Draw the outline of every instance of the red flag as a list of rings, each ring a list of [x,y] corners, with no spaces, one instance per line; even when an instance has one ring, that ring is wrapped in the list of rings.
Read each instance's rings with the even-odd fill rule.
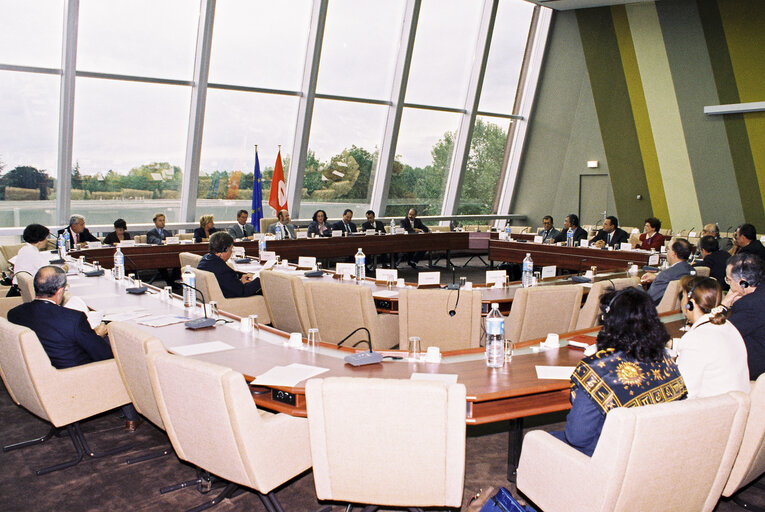
[[[276,210],[277,215],[279,211],[288,209],[287,200],[287,192],[282,163],[281,155],[279,150],[274,168],[271,186],[269,196],[269,205]]]

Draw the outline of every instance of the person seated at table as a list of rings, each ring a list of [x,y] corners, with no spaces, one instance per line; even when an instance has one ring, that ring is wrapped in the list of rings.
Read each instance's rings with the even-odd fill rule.
[[[608,216],[604,221],[602,227],[595,236],[591,239],[589,244],[598,248],[611,247],[620,248],[620,243],[627,243],[629,239],[629,235],[625,231],[618,227],[618,219],[614,216]]]
[[[584,357],[577,365],[571,377],[571,409],[568,414],[564,431],[556,431],[550,433],[590,457],[596,447],[608,412],[617,407],[637,407],[650,403],[669,402],[686,398],[687,390],[677,365],[665,353],[665,345],[671,337],[659,318],[650,296],[638,288],[628,288],[605,294],[601,297],[600,305],[603,312],[603,325],[597,337],[597,353]]]
[[[129,232],[126,231],[127,226],[125,220],[120,218],[114,221],[114,231],[109,233],[103,240],[103,244],[112,245],[116,245],[120,242],[126,240],[131,240],[132,238]]]
[[[172,236],[171,232],[165,229],[166,219],[165,215],[162,213],[155,213],[153,220],[155,227],[148,231],[146,235],[148,244],[161,245],[167,238]]]
[[[417,218],[418,211],[414,208],[410,208],[406,217],[400,221],[400,225],[408,234],[419,233],[425,233],[429,232],[429,228],[423,224],[421,220]],[[413,269],[417,269],[418,262],[424,257],[425,251],[413,252],[403,254],[396,263],[396,268],[405,258],[407,262]]]
[[[92,235],[85,225],[85,217],[76,214],[71,216],[67,227],[58,230],[57,235],[61,235],[68,231],[71,243],[71,248],[75,248],[75,245],[90,242],[97,242],[100,240]]]
[[[351,209],[345,209],[341,220],[333,224],[332,227],[333,230],[338,230],[342,231],[344,236],[357,232],[357,228],[356,224],[352,222],[353,212]]]
[[[691,273],[692,269],[691,265],[687,261],[691,254],[691,246],[687,239],[676,239],[669,247],[667,251],[667,260],[670,267],[658,273],[654,272],[647,272],[641,278],[641,284],[649,284],[648,293],[657,306],[662,298],[669,282],[677,280],[683,276]]]
[[[38,224],[30,224],[23,231],[22,238],[25,243],[20,249],[14,260],[13,268],[14,272],[13,285],[6,296],[19,296],[20,294],[17,284],[16,274],[26,273],[33,277],[41,267],[49,265],[49,261],[52,256],[48,251],[40,252],[46,250],[48,237],[50,232],[48,227]]]
[[[213,215],[204,215],[200,217],[200,228],[195,228],[193,234],[195,243],[198,243],[208,241],[212,234],[218,231],[214,226],[214,219]]]
[[[727,252],[731,251],[733,247],[733,242],[731,238],[725,237],[721,237],[719,228],[716,223],[711,223],[705,225],[702,230],[701,237],[708,236],[712,236],[718,241],[719,250]]]
[[[699,248],[702,259],[696,261],[692,267],[704,266],[710,268],[710,276],[716,279],[721,285],[723,290],[726,291],[729,289],[729,285],[725,282],[725,274],[728,260],[731,256],[727,251],[719,250],[718,241],[714,236],[708,235],[701,238],[699,242]]]
[[[563,229],[560,232],[554,239],[555,243],[566,242],[567,240],[568,233],[571,232],[575,243],[587,238],[587,231],[580,227],[579,222],[579,217],[575,214],[570,214],[565,217]]]
[[[385,234],[385,228],[384,224],[380,221],[376,220],[376,216],[374,210],[368,210],[366,213],[366,217],[367,221],[363,223],[361,227],[361,231],[365,232],[370,229],[375,230],[376,234]]]
[[[639,237],[638,242],[634,244],[637,249],[660,251],[665,242],[665,237],[658,231],[661,227],[661,222],[658,218],[650,217],[645,220],[644,232]]]
[[[316,237],[332,237],[332,228],[327,221],[327,215],[325,211],[320,209],[313,214],[312,221],[308,226],[307,231],[307,235],[309,238]]]
[[[209,241],[209,252],[203,256],[196,268],[213,273],[225,298],[249,297],[261,293],[260,278],[253,278],[253,274],[244,274],[240,277],[237,272],[225,263],[232,257],[234,240],[225,230],[211,234]]]
[[[736,231],[735,238],[736,246],[739,248],[737,252],[751,254],[756,254],[765,260],[765,246],[757,239],[756,228],[751,224],[746,223],[739,226]]]
[[[732,391],[741,391],[748,394],[750,390],[749,372],[746,347],[743,338],[735,326],[726,320],[726,309],[719,304],[722,298],[722,289],[719,282],[711,277],[686,276],[681,279],[681,294],[682,312],[691,328],[672,346],[677,352],[677,364],[688,390],[688,398],[700,398],[722,394]]]
[[[94,362],[113,358],[109,342],[105,338],[107,331],[106,325],[102,323],[92,329],[84,312],[61,306],[63,300],[67,282],[65,270],[55,266],[44,266],[36,272],[34,279],[35,300],[22,304],[10,310],[7,315],[8,320],[15,324],[27,327],[35,332],[51,363],[57,369],[70,368]],[[134,431],[142,420],[131,403],[122,407],[122,411],[126,418],[126,430]]]
[[[281,227],[282,235],[283,239],[296,239],[295,226],[291,221],[290,214],[288,210],[285,209],[278,212],[277,217],[277,222],[272,224],[268,228],[268,233],[272,234],[276,234],[276,228],[277,226]]]
[[[543,223],[543,227],[538,230],[537,236],[543,236],[543,243],[551,243],[561,232],[554,227],[554,221],[552,216],[547,215],[542,218]]]
[[[243,209],[242,209],[237,212],[237,222],[227,228],[228,233],[235,239],[247,239],[252,238],[255,232],[255,227],[251,224],[247,222],[249,217],[248,211]]]

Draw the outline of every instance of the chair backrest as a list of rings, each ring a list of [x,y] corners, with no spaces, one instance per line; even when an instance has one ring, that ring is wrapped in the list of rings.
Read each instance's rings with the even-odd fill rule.
[[[704,277],[709,277],[710,275],[710,268],[705,266],[695,266],[694,269],[696,273],[697,276]]]
[[[21,272],[15,275],[18,286],[20,290],[21,296],[25,303],[33,301],[35,296],[34,285],[34,279],[31,275],[26,272]]]
[[[586,300],[579,313],[576,328],[577,330],[590,328],[598,325],[598,319],[600,312],[600,299],[603,294],[612,290],[620,290],[626,288],[639,286],[639,277],[625,278],[601,281],[595,282],[589,291]]]
[[[336,378],[310,379],[306,386],[306,400],[312,451],[314,481],[318,498],[396,507],[411,506],[461,507],[462,502],[465,461],[465,385],[439,382],[383,379]]]
[[[139,328],[131,324],[123,322],[111,322],[109,326],[109,339],[113,354],[129,396],[137,411],[162,430],[165,429],[154,395],[148,368],[146,354],[146,345],[149,340],[156,340],[157,343],[162,343],[158,339]]]
[[[260,274],[261,284],[272,326],[286,332],[300,332],[305,337],[310,326],[310,321],[303,282],[300,277],[277,271],[265,271]]]
[[[0,266],[0,270],[6,271],[9,267],[9,263],[10,259],[17,255],[19,251],[25,244],[18,244],[0,245],[0,256],[2,257],[0,260],[2,263]]]
[[[477,290],[459,290],[459,304],[457,304],[458,292],[453,290],[426,289],[422,290],[405,288],[399,290],[399,340],[401,350],[409,350],[409,337],[414,336],[420,337],[423,350],[429,346],[437,346],[443,351],[480,347],[481,325],[481,292]],[[455,311],[454,317],[448,314],[451,310]]]
[[[515,342],[519,342],[542,337],[549,333],[566,333],[574,330],[577,324],[584,289],[578,285],[556,285],[554,286],[542,286],[516,289],[511,310],[505,322],[505,337]]]
[[[0,318],[0,375],[13,401],[38,416],[47,420],[48,417],[35,389],[21,349],[21,337],[28,337],[38,341],[35,333],[29,329],[9,322],[4,318]]]
[[[14,297],[0,297],[0,317],[7,318],[7,314],[9,310],[23,303],[23,298],[18,296]]]
[[[143,244],[147,243],[147,235],[145,234],[141,234],[139,235],[135,235],[133,238],[134,241],[139,244]]]
[[[669,281],[663,296],[657,307],[658,313],[673,311],[680,309],[681,300],[680,297],[681,285],[680,280]]]
[[[748,396],[740,392],[732,392],[724,395],[630,408],[615,408],[608,413],[599,441],[591,460],[593,466],[592,481],[598,482],[604,504],[597,510],[650,510],[659,503],[662,510],[712,511],[716,506],[732,466],[742,438],[750,403]],[[677,482],[693,482],[693,485],[678,485]],[[656,486],[658,480],[665,482],[665,486]]]
[[[260,232],[262,233],[266,233],[268,232],[268,228],[271,224],[276,223],[278,219],[275,217],[264,217],[260,219]]]
[[[192,269],[195,275],[196,286],[201,292],[207,302],[216,301],[220,304],[225,298],[221,290],[215,275],[211,272],[192,267]]]
[[[188,252],[180,252],[179,257],[181,269],[185,268],[186,265],[190,265],[193,268],[197,268],[198,265],[202,258],[202,256],[200,255]]]
[[[531,226],[511,226],[511,233],[514,234],[527,233],[531,233]]]
[[[738,490],[753,481],[765,472],[765,374],[761,374],[757,379],[750,393],[751,404],[743,437],[738,453],[723,493],[724,496],[730,496]]]

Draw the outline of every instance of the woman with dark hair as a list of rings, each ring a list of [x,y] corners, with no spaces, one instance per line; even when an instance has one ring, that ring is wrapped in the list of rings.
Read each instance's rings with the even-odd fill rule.
[[[750,392],[750,385],[746,346],[740,333],[727,319],[727,311],[720,303],[722,299],[721,285],[714,278],[688,275],[681,279],[681,291],[682,311],[691,328],[673,345],[678,354],[677,364],[687,386],[689,398],[699,398],[718,395],[733,391]]]
[[[20,249],[14,260],[13,269],[15,274],[24,272],[34,276],[41,267],[49,265],[49,261],[51,257],[50,253],[42,252],[47,246],[47,240],[50,232],[48,227],[38,224],[30,224],[24,229],[22,238],[26,244]],[[17,287],[13,286],[9,291],[7,296],[18,296],[20,293]],[[14,274],[13,283],[15,286],[17,282]]]
[[[324,237],[332,237],[332,229],[327,220],[327,213],[323,210],[319,209],[313,214],[312,221],[308,226],[307,231],[308,238],[315,236]]]
[[[688,395],[685,385],[676,365],[665,353],[665,345],[670,337],[659,318],[650,296],[636,288],[628,288],[620,291],[607,293],[601,297],[601,308],[603,312],[603,326],[597,337],[597,353],[582,359],[571,376],[571,407],[564,432],[550,432],[555,436],[589,456],[595,449],[608,412],[615,407],[634,407],[661,402],[668,402],[684,398]]]
[[[645,220],[645,224],[643,234],[640,235],[639,239],[640,243],[636,245],[636,249],[651,250],[659,251],[665,242],[665,238],[662,234],[658,232],[661,227],[661,222],[658,218],[650,217]]]
[[[120,242],[124,240],[131,240],[132,236],[126,230],[126,221],[120,218],[115,220],[113,224],[115,230],[107,235],[103,240],[103,244],[108,245],[116,245]]]

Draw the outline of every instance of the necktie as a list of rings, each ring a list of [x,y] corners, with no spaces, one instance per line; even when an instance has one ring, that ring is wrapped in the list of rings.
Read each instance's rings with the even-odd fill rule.
[[[348,224],[346,222],[345,225],[345,229],[347,233],[350,233],[350,229]]]
[[[609,233],[608,236],[608,245],[611,245],[612,233]]]

